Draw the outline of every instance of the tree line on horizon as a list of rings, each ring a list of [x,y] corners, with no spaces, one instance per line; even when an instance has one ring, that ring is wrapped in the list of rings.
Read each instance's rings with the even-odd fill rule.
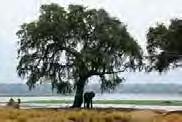
[[[147,48],[148,55],[144,56],[142,48],[140,46],[127,30],[126,25],[118,19],[109,15],[104,9],[89,9],[81,5],[69,5],[67,8],[54,4],[42,5],[40,9],[40,15],[38,19],[29,23],[24,23],[17,33],[19,39],[18,44],[18,56],[19,62],[17,68],[18,75],[22,78],[27,79],[27,84],[30,89],[34,87],[36,83],[48,82],[52,82],[52,88],[58,89],[58,92],[63,94],[68,93],[75,92],[75,99],[72,107],[81,107],[83,100],[84,87],[93,77],[97,76],[100,83],[100,87],[103,92],[114,88],[125,80],[121,75],[122,72],[135,71],[147,71],[145,72],[157,71],[161,73],[170,69],[175,68],[182,65],[180,63],[182,55],[182,20],[178,19],[172,19],[169,27],[162,23],[158,24],[154,27],[150,27],[146,36],[147,40]]]
[[[104,93],[106,97],[114,95],[115,96],[121,94],[121,96],[132,95],[130,94],[137,95],[135,94],[142,95],[156,95],[160,96],[169,95],[167,96],[173,95],[177,95],[180,97],[181,93],[182,95],[182,89],[181,91],[182,84],[170,83],[165,83],[167,84],[162,83],[158,82],[160,83],[152,83],[140,84],[136,83],[128,84],[120,84],[113,90],[108,91]],[[30,96],[28,97],[38,96],[36,97],[44,96],[48,96],[46,97],[53,96],[61,96],[61,97],[66,96],[72,96],[75,94],[73,93],[69,94],[65,94],[62,96],[62,94],[57,93],[57,91],[56,90],[52,91],[51,88],[52,87],[51,84],[46,84],[47,83],[40,85],[41,84],[36,84],[36,87],[32,90],[31,91],[29,90],[27,85],[25,84],[0,84],[0,97],[20,97],[20,96],[24,97]],[[96,93],[97,95],[98,96],[102,94],[98,83],[94,83],[96,84],[87,84],[85,87],[85,92],[92,91]]]

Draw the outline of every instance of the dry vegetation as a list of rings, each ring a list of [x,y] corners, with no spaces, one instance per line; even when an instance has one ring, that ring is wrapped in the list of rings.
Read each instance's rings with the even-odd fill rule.
[[[6,109],[0,109],[0,122],[182,122],[182,114],[178,113],[168,113],[168,114],[150,111],[148,110],[137,111],[133,111],[127,112],[128,111],[110,110],[111,109],[105,110],[75,110],[77,109],[71,110],[51,110],[47,109],[43,110],[34,110],[36,109],[28,110],[24,110]]]

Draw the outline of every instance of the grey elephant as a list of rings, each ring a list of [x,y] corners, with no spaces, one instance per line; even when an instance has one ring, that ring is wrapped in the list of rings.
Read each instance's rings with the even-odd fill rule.
[[[93,108],[93,104],[92,100],[95,96],[95,94],[92,90],[91,92],[85,92],[84,95],[84,108],[91,108],[89,107]]]
[[[19,109],[20,107],[21,100],[20,99],[16,99],[19,101],[17,102],[15,102],[13,98],[10,98],[9,102],[7,103],[7,107]]]

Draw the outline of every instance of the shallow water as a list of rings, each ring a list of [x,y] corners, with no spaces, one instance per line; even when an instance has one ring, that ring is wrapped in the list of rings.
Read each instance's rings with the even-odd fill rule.
[[[182,100],[182,96],[178,95],[159,94],[155,94],[97,94],[94,99],[95,100]],[[122,108],[131,108],[148,109],[155,109],[172,110],[182,110],[182,106],[163,106],[145,105],[132,105],[124,104],[126,105],[108,104],[94,104],[95,107],[100,107],[107,108],[105,107]],[[51,96],[27,97],[16,97],[15,95],[14,99],[20,98],[22,102],[30,101],[43,100],[73,100],[74,98],[74,96]],[[69,104],[55,104],[47,103],[49,104],[43,103],[22,103],[21,106],[21,108],[25,109],[32,108],[43,108],[41,107],[48,108],[53,108],[64,107],[68,107],[71,105]],[[0,97],[0,101],[1,103],[0,105],[5,105],[6,101],[7,103],[10,97]]]
[[[124,104],[118,105],[120,104],[94,104],[93,107],[104,108],[126,108],[141,109],[152,109],[159,110],[174,111],[180,111],[182,110],[182,106],[168,106],[152,105],[136,105]],[[58,108],[69,107],[72,105],[70,104],[49,104],[41,103],[43,104],[31,103],[22,103],[20,108],[23,109],[39,108]],[[5,106],[5,104],[0,104],[0,106]]]
[[[95,98],[93,99],[98,100],[182,100],[182,95],[174,94],[173,95],[169,94],[96,94]],[[25,102],[28,101],[45,100],[73,100],[74,98],[74,96],[63,96],[59,95],[61,96],[33,96],[31,97],[27,96],[29,97],[23,96],[25,97],[19,97],[15,96],[13,97],[16,101],[17,98],[19,98],[23,101]],[[10,98],[11,97],[0,97],[0,102],[7,102]]]

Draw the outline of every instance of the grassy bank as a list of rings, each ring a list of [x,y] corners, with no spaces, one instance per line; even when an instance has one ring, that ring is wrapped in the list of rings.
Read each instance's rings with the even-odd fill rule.
[[[83,110],[78,109],[60,110],[49,110],[51,109],[37,110],[33,109],[29,110],[25,110],[5,109],[0,109],[0,122],[182,122],[182,114],[180,113],[166,113],[156,112],[149,110],[137,110],[128,112],[126,111],[122,111],[110,109],[106,110],[96,110],[98,109],[92,110]]]
[[[94,103],[97,104],[127,104],[142,105],[161,105],[176,106],[182,106],[182,101],[177,101],[173,100],[171,101],[159,100],[94,100]],[[41,103],[48,104],[70,104],[74,102],[71,100],[38,100],[36,101],[28,101],[25,103],[32,103],[43,104]]]

